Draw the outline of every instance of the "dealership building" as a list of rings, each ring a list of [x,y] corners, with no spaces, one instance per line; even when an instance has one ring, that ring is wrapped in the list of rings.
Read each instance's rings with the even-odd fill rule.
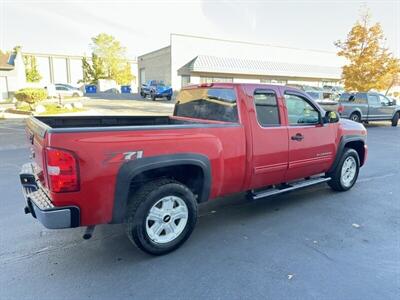
[[[341,76],[341,67],[345,62],[333,52],[317,50],[277,46],[265,44],[211,38],[179,34],[170,34],[170,45],[138,57],[138,69],[139,83],[143,84],[147,80],[161,80],[172,86],[174,90],[178,90],[183,86],[190,84],[221,82],[270,83],[279,84],[300,84],[318,86],[339,84]]]
[[[0,101],[11,97],[19,89],[27,87],[43,87],[57,83],[69,84],[75,86],[80,86],[83,78],[83,64],[82,62],[83,56],[46,53],[35,53],[11,51],[7,53],[0,53]],[[23,57],[35,57],[38,71],[41,77],[40,81],[36,83],[30,83],[26,81],[25,68]],[[133,91],[137,89],[137,73],[138,69],[136,59],[132,59],[128,60],[131,66],[131,70],[134,77],[131,83]],[[91,57],[87,57],[88,61],[91,61]]]

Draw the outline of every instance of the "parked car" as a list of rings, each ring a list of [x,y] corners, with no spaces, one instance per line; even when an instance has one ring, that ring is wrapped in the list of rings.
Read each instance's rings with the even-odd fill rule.
[[[354,121],[359,122],[378,121],[387,120],[391,121],[392,125],[397,127],[400,115],[400,107],[395,100],[390,99],[383,95],[375,92],[357,92],[355,93],[344,93],[340,96],[338,111],[343,118],[348,118]]]
[[[316,101],[324,110],[329,111],[333,111],[337,112],[338,110],[338,102],[334,100],[328,99],[323,99],[321,100],[316,100]]]
[[[308,94],[312,99],[317,100],[322,100],[324,99],[323,94],[324,93],[323,89],[312,86],[307,85],[295,84],[287,84],[287,86],[288,86],[300,89],[301,90]]]
[[[337,111],[337,106],[338,106],[337,102],[329,99],[329,98],[325,97],[325,92],[323,88],[316,87],[307,85],[291,84],[286,85],[300,89],[306,93],[322,107],[326,110],[333,111]]]
[[[173,91],[171,87],[166,85],[161,81],[154,80],[150,80],[141,86],[140,93],[140,95],[145,99],[148,95],[154,102],[157,98],[161,98],[165,97],[167,100],[171,100],[173,93]]]
[[[78,116],[32,117],[28,119],[26,130],[34,161],[23,166],[20,177],[27,203],[24,211],[36,218],[47,228],[55,229],[87,226],[84,238],[90,238],[96,224],[125,223],[127,235],[141,250],[159,256],[174,250],[186,241],[195,227],[199,204],[226,195],[247,191],[249,199],[258,199],[326,182],[336,191],[346,191],[352,188],[367,157],[366,130],[362,124],[339,118],[335,112],[326,112],[305,93],[289,87],[259,84],[215,83],[184,87],[178,95],[173,116]]]
[[[83,92],[79,89],[70,85],[66,84],[55,84],[55,92],[57,96],[60,95],[66,97],[64,96],[71,97],[81,97],[83,96]]]
[[[345,92],[344,88],[340,86],[335,86],[325,85],[323,86],[324,92],[324,98],[329,98],[333,100],[338,100],[341,94]]]

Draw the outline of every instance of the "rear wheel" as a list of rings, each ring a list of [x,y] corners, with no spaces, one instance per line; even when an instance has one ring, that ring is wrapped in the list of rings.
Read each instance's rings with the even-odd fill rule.
[[[352,121],[359,122],[361,121],[361,117],[359,113],[352,113],[350,116],[350,118]]]
[[[73,93],[72,97],[79,97],[79,94],[77,93]]]
[[[333,190],[340,191],[346,191],[352,188],[357,180],[359,172],[360,164],[358,153],[354,149],[346,148],[345,149],[342,156],[340,159],[338,164],[336,168],[331,174],[326,174],[332,178],[328,183]]]
[[[399,120],[400,116],[400,112],[397,112],[394,116],[392,120],[392,126],[395,127],[398,125]]]
[[[171,96],[167,96],[166,98],[169,102],[171,100]]]
[[[146,184],[135,193],[130,199],[127,212],[126,221],[126,228],[127,234],[131,241],[137,245],[142,250],[150,254],[157,255],[162,255],[172,251],[179,247],[185,242],[192,232],[197,221],[197,204],[194,194],[184,185],[174,180],[164,178]]]

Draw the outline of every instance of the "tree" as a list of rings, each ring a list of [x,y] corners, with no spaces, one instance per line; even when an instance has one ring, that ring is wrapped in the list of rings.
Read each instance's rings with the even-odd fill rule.
[[[79,83],[83,83],[85,84],[92,83],[92,77],[93,71],[92,67],[88,61],[89,60],[85,57],[83,57],[82,60],[83,75],[83,79],[78,82]]]
[[[36,57],[32,56],[24,56],[23,58],[25,66],[26,80],[29,82],[39,82],[42,78],[38,70],[36,59]]]
[[[93,84],[97,84],[98,79],[106,78],[104,68],[104,64],[103,60],[96,55],[97,54],[92,53],[92,57],[91,59],[92,63],[91,65],[86,57],[85,56],[82,60],[83,74],[83,80],[79,81],[86,84],[88,83]]]
[[[131,83],[134,78],[134,77],[131,70],[131,66],[129,62],[126,62],[126,63],[122,69],[116,74],[115,79],[118,84],[123,85],[127,85],[131,84]]]
[[[102,33],[92,38],[93,60],[92,58],[93,68],[94,68],[96,64],[97,72],[94,73],[99,77],[105,78],[112,79],[116,80],[119,84],[124,83],[129,83],[133,78],[130,68],[127,67],[128,61],[126,57],[126,48],[121,45],[119,41],[112,36],[104,33]]]
[[[377,23],[373,25],[370,24],[370,14],[366,12],[361,15],[361,20],[357,21],[349,33],[345,41],[338,41],[334,44],[339,48],[338,55],[344,57],[348,62],[343,68],[342,73],[342,77],[344,81],[345,89],[350,90],[361,91],[365,92],[372,89],[381,90],[387,90],[400,71],[400,64],[399,59],[395,58],[384,45],[385,40],[381,25]]]

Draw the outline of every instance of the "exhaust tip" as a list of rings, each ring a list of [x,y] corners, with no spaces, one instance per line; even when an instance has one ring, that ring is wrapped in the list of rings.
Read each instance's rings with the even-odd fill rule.
[[[83,239],[87,240],[91,238],[93,234],[93,232],[95,228],[95,226],[89,226],[87,227],[86,228],[86,229],[83,235]]]

